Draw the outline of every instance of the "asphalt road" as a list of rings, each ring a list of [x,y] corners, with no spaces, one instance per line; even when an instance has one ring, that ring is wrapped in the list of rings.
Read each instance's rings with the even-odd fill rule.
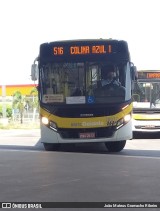
[[[43,146],[40,142],[40,134],[39,130],[9,130],[11,131],[0,130],[0,202],[7,201],[13,202],[17,201],[53,202],[156,202],[160,201],[160,143],[159,134],[135,135],[133,140],[129,140],[124,150],[118,153],[109,153],[103,144],[85,144],[73,146],[64,146],[58,151],[52,152],[48,152],[44,150]]]

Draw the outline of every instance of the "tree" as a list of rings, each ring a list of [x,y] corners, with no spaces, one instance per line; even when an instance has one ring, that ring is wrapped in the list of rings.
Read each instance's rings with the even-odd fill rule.
[[[33,122],[35,119],[36,110],[37,110],[39,106],[38,97],[38,92],[37,87],[35,87],[31,90],[30,94],[32,97],[32,103],[31,104],[33,108]]]
[[[23,121],[24,107],[25,105],[25,96],[22,95],[20,91],[16,91],[13,95],[13,104],[12,105],[13,109],[17,109],[20,115],[20,122],[22,125]]]

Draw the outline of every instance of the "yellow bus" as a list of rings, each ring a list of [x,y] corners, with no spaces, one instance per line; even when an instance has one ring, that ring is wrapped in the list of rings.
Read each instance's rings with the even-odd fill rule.
[[[139,70],[138,73],[138,78],[136,82],[135,83],[133,93],[133,131],[144,131],[148,132],[155,131],[160,131],[160,79],[160,70]]]
[[[58,41],[40,44],[39,55],[34,61],[31,71],[32,81],[38,79],[38,86],[40,106],[41,128],[41,140],[46,150],[54,150],[59,148],[61,144],[71,143],[104,142],[109,152],[116,152],[120,151],[124,148],[127,139],[132,139],[132,90],[134,77],[136,68],[130,60],[130,55],[127,42],[122,40],[102,39],[91,39],[87,40],[74,40]],[[114,77],[110,84],[102,86],[103,79],[107,74],[109,65],[114,68]],[[118,80],[118,85],[114,82]]]

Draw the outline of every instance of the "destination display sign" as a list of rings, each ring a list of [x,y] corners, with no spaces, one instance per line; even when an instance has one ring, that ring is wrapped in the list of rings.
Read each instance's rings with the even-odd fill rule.
[[[71,55],[78,55],[95,54],[101,54],[112,53],[112,45],[81,45],[79,46],[54,46],[53,49],[53,54],[58,56],[63,55],[67,53],[67,54],[69,53]]]
[[[159,72],[151,71],[149,72],[138,72],[138,79],[160,79],[160,70]]]
[[[86,41],[60,41],[41,44],[40,49],[40,55],[39,53],[40,62],[44,63],[53,61],[54,62],[76,62],[83,61],[81,62],[90,61],[104,61],[108,60],[111,62],[128,61],[130,60],[130,56],[127,42],[123,41],[107,40],[96,40],[90,41],[84,40]]]

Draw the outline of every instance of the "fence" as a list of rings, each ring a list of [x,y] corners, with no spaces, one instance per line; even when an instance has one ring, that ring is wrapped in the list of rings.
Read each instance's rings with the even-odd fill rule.
[[[37,97],[33,96],[25,96],[25,100],[22,102],[21,103],[22,107],[21,112],[18,106],[16,107],[13,106],[13,98],[11,95],[10,97],[6,97],[5,101],[0,96],[0,118],[3,118],[3,112],[4,108],[6,109],[7,117],[9,122],[17,123],[21,122],[22,123],[38,123],[39,121],[39,108],[38,101]]]

